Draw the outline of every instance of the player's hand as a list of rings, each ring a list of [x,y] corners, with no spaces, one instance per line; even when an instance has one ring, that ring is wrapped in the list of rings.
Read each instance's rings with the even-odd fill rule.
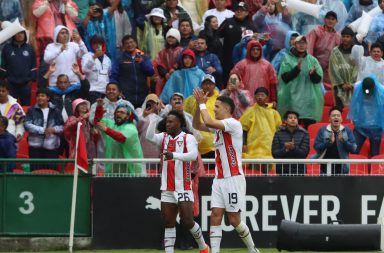
[[[207,99],[207,94],[205,94],[203,90],[198,88],[193,90],[193,94],[198,104],[202,104],[206,103]]]
[[[169,151],[167,151],[161,154],[163,156],[164,160],[173,160],[173,153]]]

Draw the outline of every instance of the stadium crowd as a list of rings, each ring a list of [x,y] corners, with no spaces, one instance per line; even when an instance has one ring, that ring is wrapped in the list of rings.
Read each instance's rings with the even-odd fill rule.
[[[23,29],[1,45],[0,98],[0,158],[74,158],[77,122],[83,123],[89,158],[157,158],[163,150],[146,139],[146,132],[151,120],[157,121],[157,132],[165,132],[167,115],[172,109],[183,113],[186,123],[185,131],[194,135],[198,143],[198,151],[202,158],[215,158],[214,133],[199,131],[193,128],[193,119],[198,106],[193,94],[194,89],[202,89],[207,98],[206,107],[212,118],[215,114],[215,100],[222,95],[232,98],[236,106],[233,115],[243,126],[243,158],[348,158],[350,154],[359,154],[371,158],[380,155],[384,121],[384,62],[383,57],[384,35],[384,2],[373,0],[304,0],[309,3],[322,5],[317,17],[287,8],[280,0],[38,0],[31,1],[0,0],[0,40],[10,26],[13,30],[16,18],[24,26],[28,23],[28,29]],[[378,6],[382,12],[373,17],[367,33],[362,37],[347,26]],[[124,166],[127,173],[141,173],[142,167],[132,164]],[[105,166],[105,172],[114,172],[114,166]],[[286,172],[284,167],[276,167],[278,173]],[[348,168],[340,168],[338,173],[348,173]],[[296,166],[295,171],[303,171],[304,167]]]

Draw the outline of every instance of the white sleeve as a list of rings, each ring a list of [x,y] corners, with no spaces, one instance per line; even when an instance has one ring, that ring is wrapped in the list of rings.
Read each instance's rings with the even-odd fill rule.
[[[155,134],[157,133],[155,133],[157,124],[158,124],[158,118],[154,115],[150,114],[152,115],[148,115],[150,121],[149,125],[147,129],[146,135],[146,139],[151,142],[159,146],[160,146],[162,141],[164,137],[164,133]]]
[[[44,52],[44,61],[48,64],[52,64],[57,57],[61,54],[61,47],[57,47],[53,44],[49,44],[46,48]]]
[[[82,40],[79,44],[75,43],[78,47],[78,51],[75,53],[77,53],[77,57],[80,58],[85,54],[88,53],[88,50],[84,42]]]
[[[351,58],[354,63],[358,66],[360,65],[360,62],[362,58],[364,55],[364,50],[363,46],[359,45],[354,45],[352,48],[351,54]]]
[[[242,131],[243,133],[242,127],[240,122],[232,118],[228,118],[230,119],[226,119],[222,120],[222,122],[224,126],[224,132],[227,132],[231,134],[236,138],[237,137],[242,137]]]
[[[95,65],[95,59],[93,59],[93,55],[90,53],[86,53],[82,58],[81,65],[82,63],[82,69],[85,74],[91,73]]]
[[[197,159],[198,151],[198,145],[196,140],[194,136],[189,134],[188,134],[186,138],[187,151],[189,152],[185,153],[177,153],[173,152],[173,158],[174,160],[189,161],[193,161]]]
[[[33,10],[33,15],[38,18],[45,13],[46,9],[47,10],[49,6],[49,4],[47,0],[45,1],[38,7]]]

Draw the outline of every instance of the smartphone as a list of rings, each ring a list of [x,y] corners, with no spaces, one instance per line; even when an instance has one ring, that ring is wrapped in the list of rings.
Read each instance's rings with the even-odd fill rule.
[[[102,45],[100,44],[98,44],[97,48],[98,50],[102,50]]]
[[[146,104],[146,110],[150,110],[152,108],[152,104],[148,102]]]

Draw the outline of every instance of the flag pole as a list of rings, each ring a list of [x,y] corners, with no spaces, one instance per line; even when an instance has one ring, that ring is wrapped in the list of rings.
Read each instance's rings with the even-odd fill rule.
[[[81,122],[78,122],[77,129],[76,137],[75,154],[74,178],[73,183],[72,199],[71,210],[70,224],[69,243],[69,252],[71,253],[73,252],[74,234],[75,217],[76,209],[77,186],[78,182],[78,170],[77,161],[79,138],[80,128],[82,124]]]

